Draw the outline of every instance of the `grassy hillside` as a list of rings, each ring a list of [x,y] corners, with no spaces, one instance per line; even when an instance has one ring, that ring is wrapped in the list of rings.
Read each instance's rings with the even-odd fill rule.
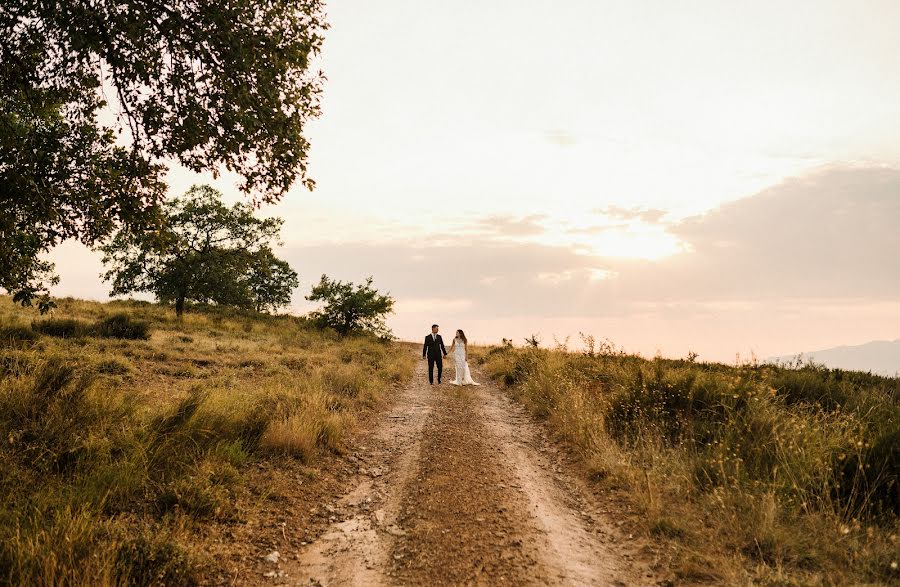
[[[18,585],[193,584],[204,569],[215,568],[203,542],[202,525],[238,523],[255,507],[245,496],[245,471],[266,459],[288,455],[313,466],[324,452],[341,450],[347,434],[382,400],[385,390],[406,380],[413,373],[411,354],[394,352],[393,345],[366,338],[341,339],[310,327],[302,319],[208,310],[188,314],[179,323],[170,309],[138,302],[104,304],[63,299],[51,318],[15,306],[4,296],[0,304],[0,577]]]
[[[496,347],[480,353],[487,372],[513,388],[515,395],[574,447],[592,478],[605,490],[618,488],[638,506],[643,530],[663,541],[668,562],[682,579],[721,584],[808,585],[893,584],[900,580],[898,535],[900,507],[900,379],[812,367],[788,369],[773,366],[702,364],[689,360],[642,359],[604,347],[601,352],[578,354],[554,350]]]

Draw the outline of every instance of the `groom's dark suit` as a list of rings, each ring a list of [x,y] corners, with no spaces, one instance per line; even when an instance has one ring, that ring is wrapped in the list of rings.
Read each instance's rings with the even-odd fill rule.
[[[442,366],[442,359],[447,353],[440,335],[429,334],[425,339],[423,350],[423,358],[427,357],[428,361],[428,370],[429,382],[433,384],[434,380],[433,373],[436,362],[438,370],[437,378],[439,383],[441,382]]]

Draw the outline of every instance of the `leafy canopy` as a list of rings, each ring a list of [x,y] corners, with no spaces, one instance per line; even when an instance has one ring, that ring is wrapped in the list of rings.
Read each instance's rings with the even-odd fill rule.
[[[306,122],[318,115],[322,76],[313,66],[327,28],[320,0],[225,0],[218,2],[123,0],[18,0],[0,3],[0,286],[25,305],[38,299],[43,310],[50,306],[46,288],[56,282],[52,265],[40,257],[61,241],[72,237],[92,246],[125,224],[137,231],[157,223],[165,190],[162,175],[168,162],[175,161],[194,171],[227,169],[243,177],[241,188],[256,201],[277,201],[298,178],[307,188],[314,184],[307,174],[308,143],[303,134]]]
[[[367,332],[383,338],[392,338],[392,334],[385,323],[386,316],[393,312],[394,299],[388,294],[381,294],[371,286],[374,278],[370,277],[361,285],[329,279],[326,275],[322,275],[320,282],[313,287],[310,295],[305,298],[311,301],[324,302],[324,306],[319,310],[311,313],[311,317],[322,327],[331,327],[342,336],[357,332]]]
[[[271,249],[272,242],[277,240],[283,221],[279,218],[256,219],[250,205],[238,203],[229,208],[222,203],[220,192],[208,186],[194,186],[185,195],[164,204],[162,229],[154,231],[136,231],[125,228],[118,231],[108,243],[99,248],[104,253],[103,262],[110,267],[103,275],[103,279],[112,281],[111,295],[121,295],[136,292],[151,292],[162,302],[174,302],[179,316],[183,313],[186,302],[191,301],[267,311],[288,305],[292,292],[299,284],[297,275],[286,262],[275,257]]]

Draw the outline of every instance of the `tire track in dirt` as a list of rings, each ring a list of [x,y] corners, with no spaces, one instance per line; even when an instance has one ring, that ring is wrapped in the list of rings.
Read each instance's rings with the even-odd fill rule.
[[[403,533],[397,524],[400,502],[410,478],[416,471],[422,436],[422,428],[432,411],[434,395],[425,392],[422,373],[417,373],[414,382],[405,388],[374,431],[366,446],[360,446],[351,458],[359,468],[351,491],[339,499],[334,506],[327,505],[335,520],[328,530],[302,552],[297,561],[284,568],[287,576],[298,580],[295,584],[346,585],[373,586],[382,585],[392,538]]]
[[[285,561],[283,582],[298,585],[457,585],[461,584],[566,585],[655,585],[658,580],[636,542],[624,537],[576,477],[561,467],[543,429],[522,408],[487,380],[481,387],[429,386],[421,363],[413,382],[404,390],[368,440],[352,457],[360,468],[352,490],[328,507],[333,517],[332,525],[313,544],[305,546],[296,561]]]
[[[484,391],[479,390],[474,398],[484,419],[487,436],[496,450],[496,460],[505,477],[516,480],[514,487],[530,514],[530,531],[537,531],[541,562],[552,583],[568,585],[654,585],[660,581],[641,551],[643,544],[623,535],[596,503],[579,477],[560,465],[558,457],[542,430],[525,411],[522,406],[494,387],[489,387]]]

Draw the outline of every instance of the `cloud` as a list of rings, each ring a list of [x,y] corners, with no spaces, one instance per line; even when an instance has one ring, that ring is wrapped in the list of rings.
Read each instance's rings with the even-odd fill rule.
[[[535,243],[510,243],[486,237],[459,236],[455,242],[439,246],[398,242],[381,244],[359,243],[284,248],[278,253],[290,262],[307,282],[315,281],[322,272],[339,279],[356,281],[374,274],[376,287],[390,290],[398,300],[435,298],[472,300],[471,315],[486,316],[525,314],[570,314],[577,307],[585,308],[589,298],[582,286],[590,282],[595,269],[602,268],[595,257],[579,254],[569,246],[553,246]]]
[[[553,285],[557,285],[564,282],[571,281],[574,276],[574,272],[570,270],[566,270],[561,272],[539,272],[536,279],[540,282],[547,283]]]
[[[661,222],[668,212],[664,210],[637,207],[633,208],[625,208],[617,206],[607,206],[606,208],[596,209],[596,213],[611,219],[629,221],[638,221],[650,224],[656,224]]]
[[[483,235],[448,235],[437,245],[425,243],[353,244],[287,249],[286,256],[302,274],[325,272],[354,279],[373,273],[377,285],[389,286],[399,298],[420,299],[435,297],[472,300],[467,310],[472,317],[528,315],[541,316],[621,316],[649,313],[710,318],[731,312],[764,313],[776,303],[792,312],[803,312],[803,304],[872,303],[878,300],[896,300],[900,287],[900,265],[895,257],[900,245],[900,169],[833,167],[781,183],[750,197],[734,201],[704,215],[688,218],[667,228],[687,245],[687,251],[655,261],[612,258],[585,253],[576,247],[497,239],[496,235],[536,235],[541,217],[489,217],[476,224],[485,228]],[[606,210],[621,216],[660,218],[659,210]]]
[[[568,229],[566,233],[576,235],[594,235],[612,231],[620,231],[629,229],[631,225],[627,223],[616,223],[618,224],[600,225]]]
[[[501,237],[520,237],[535,236],[544,233],[546,229],[539,222],[545,219],[547,215],[539,214],[518,218],[511,216],[492,216],[476,221],[470,230],[476,233],[486,234]]]
[[[881,167],[826,167],[806,176],[790,179],[750,197],[728,203],[704,215],[686,219],[670,228],[671,232],[690,245],[691,252],[676,256],[663,263],[665,277],[681,277],[678,289],[682,296],[697,299],[709,297],[792,297],[897,299],[900,288],[900,262],[896,259],[900,245],[900,169]]]

